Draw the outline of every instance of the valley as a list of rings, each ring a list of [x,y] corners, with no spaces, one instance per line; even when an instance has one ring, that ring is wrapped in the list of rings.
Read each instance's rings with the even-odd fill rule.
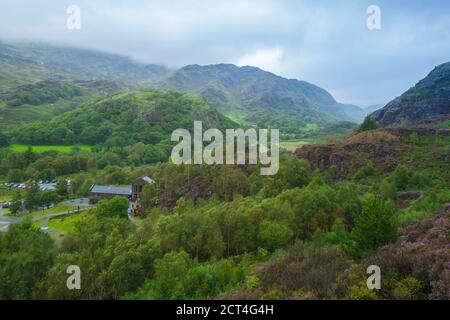
[[[0,43],[0,299],[4,299],[173,300],[179,299],[382,300],[449,299],[450,286],[449,275],[450,134],[449,63],[440,65],[414,87],[385,106],[365,109],[336,101],[328,91],[308,82],[283,78],[255,67],[239,67],[230,64],[190,65],[175,70],[156,65],[146,65],[118,55],[73,48],[29,43]],[[195,137],[195,124],[201,122],[203,131],[210,129],[280,129],[279,169],[275,175],[261,176],[262,163],[250,164],[251,149],[248,145],[241,156],[245,164],[174,164],[170,154],[177,144],[170,137],[180,127],[195,138],[187,144],[202,149],[206,144]],[[83,290],[66,290],[67,266],[75,264],[81,268]],[[366,268],[374,264],[382,267],[383,285],[380,290],[368,290]]]

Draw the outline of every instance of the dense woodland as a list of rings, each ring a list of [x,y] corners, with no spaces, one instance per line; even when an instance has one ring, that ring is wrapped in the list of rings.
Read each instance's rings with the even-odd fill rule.
[[[220,297],[259,298],[285,298],[289,297],[354,299],[379,298],[406,299],[447,298],[448,286],[439,262],[421,261],[418,266],[412,253],[393,257],[386,253],[377,253],[380,247],[395,243],[405,225],[439,211],[450,199],[450,192],[444,187],[448,181],[448,163],[439,162],[431,169],[414,168],[401,163],[391,172],[382,172],[370,162],[355,170],[344,179],[336,179],[333,168],[322,172],[312,169],[306,160],[286,155],[282,159],[279,174],[274,177],[261,177],[256,166],[178,166],[167,163],[145,166],[130,166],[129,157],[117,157],[118,163],[100,165],[102,158],[74,151],[72,155],[36,154],[29,150],[23,153],[2,152],[3,166],[14,163],[17,167],[2,170],[2,175],[11,175],[16,170],[24,175],[22,179],[49,174],[53,177],[71,175],[76,181],[72,189],[57,195],[64,198],[86,195],[87,188],[93,181],[117,184],[127,183],[144,174],[152,176],[158,183],[146,187],[142,196],[145,214],[136,225],[129,221],[126,214],[127,204],[125,199],[104,200],[77,224],[76,231],[67,235],[57,243],[30,222],[12,225],[7,233],[0,233],[0,297],[4,299],[54,298],[115,299],[195,299]],[[383,275],[389,285],[377,292],[366,290],[364,266],[375,258],[388,272]],[[84,271],[82,290],[68,291],[65,285],[67,265],[75,263]],[[423,192],[423,196],[406,207],[399,205],[396,194],[412,190]],[[427,156],[428,147],[421,147],[420,138],[404,139],[403,144],[413,146],[417,155]],[[448,152],[448,141],[432,140],[435,149]],[[437,269],[430,273],[425,270],[432,262]]]

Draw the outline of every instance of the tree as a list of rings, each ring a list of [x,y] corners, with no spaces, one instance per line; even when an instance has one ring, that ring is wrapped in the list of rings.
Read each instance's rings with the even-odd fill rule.
[[[269,250],[273,250],[281,248],[287,245],[293,236],[293,232],[286,223],[274,221],[265,220],[260,223],[259,229],[258,238],[260,246]]]
[[[53,243],[49,235],[41,232],[29,222],[25,222],[18,224],[11,224],[7,233],[0,233],[0,300],[13,299],[32,299],[33,289],[37,283],[45,278],[52,263],[55,254]]]
[[[114,196],[111,200],[105,199],[101,200],[97,205],[97,209],[96,210],[99,215],[107,217],[120,216],[118,217],[128,218],[128,212],[129,204],[128,200],[124,197],[118,196]]]
[[[157,299],[181,299],[185,297],[185,291],[183,285],[183,279],[192,264],[191,260],[186,252],[180,251],[182,252],[171,252],[167,254],[161,259],[157,259],[154,264],[155,268],[155,294]]]
[[[59,156],[53,160],[52,165],[57,175],[65,175],[77,172],[79,171],[79,162],[77,157],[63,156]]]
[[[132,233],[134,229],[128,220],[116,217],[99,219],[95,215],[79,216],[81,217],[72,236],[64,238],[59,249],[61,253],[56,258],[54,264],[48,272],[46,277],[35,290],[37,299],[86,299],[90,300],[107,299],[118,299],[127,292],[135,292],[149,275],[149,271],[152,268],[156,253],[146,240],[141,244]],[[72,264],[78,265],[82,271],[81,276],[82,290],[67,290],[66,281],[68,276],[66,272],[67,267]]]
[[[289,188],[304,187],[310,182],[311,178],[311,171],[309,163],[305,160],[296,158],[286,162],[282,167],[282,170],[280,176],[283,181],[284,187]]]
[[[130,162],[131,163],[137,166],[143,163],[145,151],[146,151],[146,147],[144,143],[140,142],[136,144],[129,148],[129,153],[128,158]]]
[[[376,121],[369,117],[366,117],[362,124],[361,124],[357,130],[357,132],[362,132],[374,130],[378,129],[378,125]]]
[[[80,190],[85,181],[85,177],[81,175],[77,176],[71,181],[71,186],[70,191],[73,197],[75,197],[79,196]]]
[[[0,147],[5,147],[9,146],[9,140],[7,136],[2,133],[0,133]]]
[[[27,165],[28,165],[37,160],[37,158],[36,154],[32,151],[32,147],[30,146],[28,146],[27,150],[23,153],[26,160]]]
[[[57,182],[56,187],[56,191],[59,195],[64,197],[68,195],[68,184],[67,180],[63,179],[59,179]]]
[[[52,168],[45,168],[43,171],[38,173],[39,180],[47,181],[51,181],[55,179],[56,177],[56,173],[54,169]]]
[[[25,194],[24,203],[26,209],[30,212],[35,208],[35,207],[40,205],[40,196],[39,187],[37,184],[33,183],[27,190]]]
[[[48,207],[49,206],[52,204],[53,204],[58,201],[58,195],[55,191],[47,190],[40,193],[40,204]]]
[[[22,196],[20,192],[18,192],[14,193],[14,194],[9,208],[11,213],[15,215],[16,214],[18,213],[22,206]]]
[[[395,213],[394,207],[391,201],[386,202],[379,196],[369,193],[363,198],[361,212],[357,214],[354,220],[354,226],[350,236],[354,242],[354,246],[350,251],[356,256],[364,256],[381,246],[391,242],[396,239],[397,231],[397,226],[394,215]]]
[[[21,182],[27,179],[26,174],[23,170],[17,169],[12,169],[8,171],[7,178],[10,182]]]
[[[145,215],[150,212],[151,209],[156,206],[155,204],[157,199],[159,195],[159,192],[158,187],[156,183],[152,184],[147,184],[144,186],[142,191],[140,195],[140,203],[142,207],[142,214]]]

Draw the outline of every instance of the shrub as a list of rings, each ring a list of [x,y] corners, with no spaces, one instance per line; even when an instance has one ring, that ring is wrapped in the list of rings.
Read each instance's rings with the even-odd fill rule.
[[[369,117],[366,117],[362,124],[361,124],[357,130],[357,132],[361,132],[370,131],[378,129],[378,125],[376,122],[376,121]]]
[[[366,165],[358,170],[355,174],[353,178],[358,181],[362,180],[366,178],[374,176],[376,172],[375,168],[372,162],[370,160]]]
[[[418,189],[422,189],[430,184],[430,180],[424,173],[420,172],[414,172],[404,165],[399,165],[389,178],[395,186],[397,191],[405,191],[410,190],[415,188]]]

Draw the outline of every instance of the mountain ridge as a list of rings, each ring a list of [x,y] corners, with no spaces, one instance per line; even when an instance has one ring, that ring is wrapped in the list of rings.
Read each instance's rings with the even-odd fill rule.
[[[193,92],[202,96],[215,106],[226,115],[236,120],[258,125],[264,125],[265,120],[279,116],[283,121],[287,117],[293,118],[295,123],[291,129],[295,131],[295,125],[299,127],[304,126],[310,123],[321,124],[339,121],[346,121],[361,122],[365,115],[364,110],[354,105],[338,103],[328,91],[316,85],[305,81],[294,79],[287,79],[256,67],[248,66],[241,67],[231,64],[200,65],[196,64],[183,67],[161,77],[148,82],[149,86],[161,90],[174,90],[184,92]],[[269,121],[269,124],[276,125],[277,121]]]
[[[128,85],[134,85],[139,81],[145,80],[169,71],[169,69],[163,66],[151,64],[144,64],[122,55],[86,49],[62,46],[56,46],[48,44],[27,42],[7,43],[0,41],[0,92],[12,88],[16,85],[25,84],[39,80],[113,80],[124,82]],[[20,72],[18,74],[13,71],[20,68]]]
[[[380,126],[384,127],[392,125],[396,125],[414,123],[436,116],[450,114],[450,61],[435,67],[426,77],[421,80],[414,86],[401,95],[390,102],[383,108],[372,113],[368,116],[376,121]]]
[[[90,81],[105,80],[116,82],[121,89],[143,89],[147,88],[197,94],[203,97],[212,105],[229,118],[245,126],[272,127],[281,129],[283,134],[301,135],[313,128],[323,128],[341,121],[361,122],[366,114],[363,109],[353,105],[338,103],[328,91],[308,82],[295,79],[287,79],[259,68],[250,66],[240,67],[230,64],[221,64],[204,66],[190,65],[175,70],[171,70],[163,66],[139,63],[130,58],[120,55],[76,48],[30,43],[15,43],[11,44],[0,42],[0,94],[9,95],[18,87],[44,81],[75,81],[79,80]]]

